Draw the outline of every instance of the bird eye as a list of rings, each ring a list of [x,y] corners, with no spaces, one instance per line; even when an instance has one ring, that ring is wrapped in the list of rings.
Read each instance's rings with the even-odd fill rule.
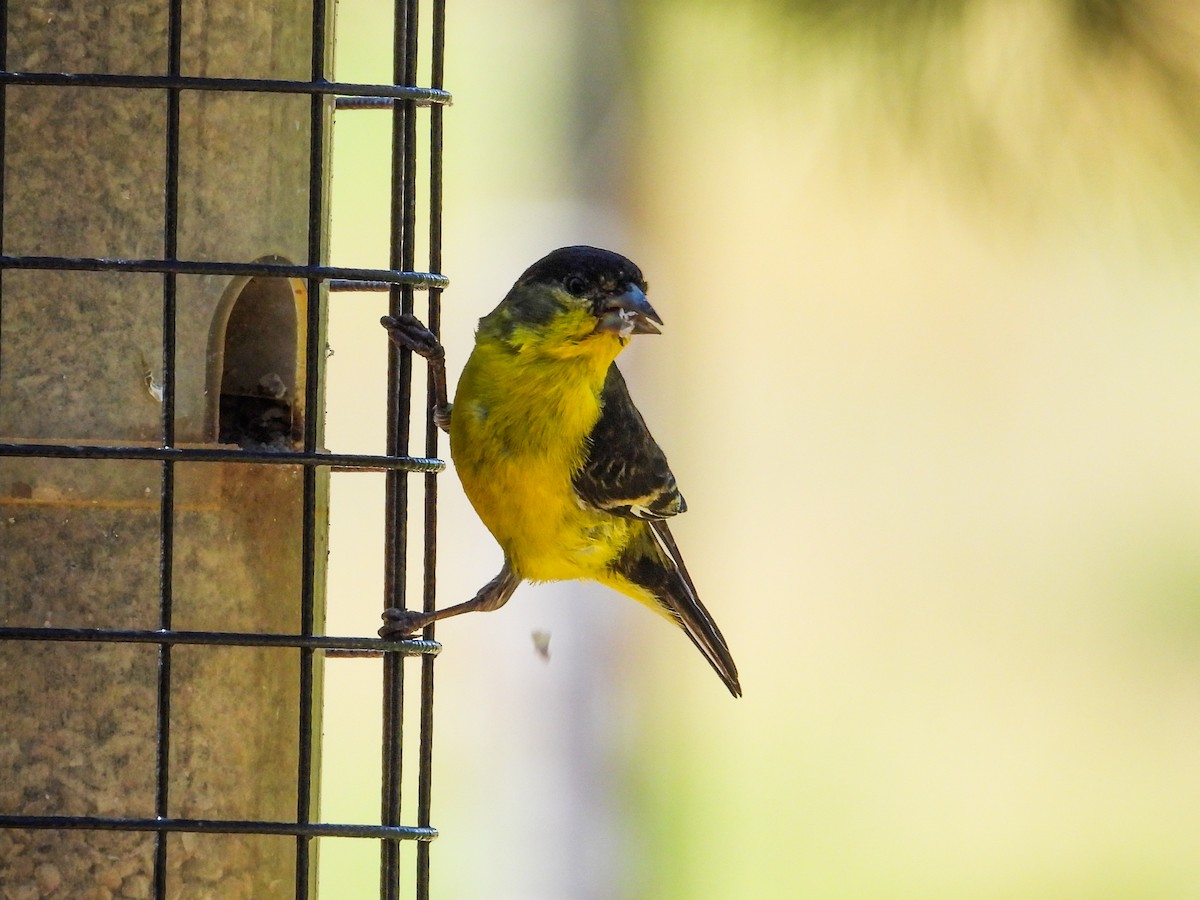
[[[580,276],[574,275],[570,275],[564,281],[564,288],[571,294],[577,296],[582,296],[586,289],[586,285],[584,281]]]

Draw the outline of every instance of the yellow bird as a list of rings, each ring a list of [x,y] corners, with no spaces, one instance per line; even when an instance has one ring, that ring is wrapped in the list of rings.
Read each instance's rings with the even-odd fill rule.
[[[504,568],[469,601],[429,613],[390,609],[380,634],[390,637],[411,632],[433,621],[466,612],[499,609],[522,581],[595,580],[639,601],[681,626],[734,696],[742,696],[736,666],[722,634],[698,596],[665,519],[687,510],[664,454],[648,430],[614,361],[634,334],[658,334],[662,320],[646,300],[646,282],[637,266],[620,254],[592,247],[576,246],[557,249],[526,270],[500,304],[478,324],[475,347],[461,375],[453,407],[447,401],[444,350],[433,334],[411,314],[381,319],[394,343],[427,358],[436,393],[435,421],[450,434],[451,455],[466,495],[504,552]]]

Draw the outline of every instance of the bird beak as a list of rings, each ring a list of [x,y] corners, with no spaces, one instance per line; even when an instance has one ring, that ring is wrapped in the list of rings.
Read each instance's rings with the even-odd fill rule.
[[[599,333],[612,333],[625,338],[635,334],[660,334],[660,329],[655,326],[663,324],[661,319],[647,300],[643,291],[635,285],[631,285],[624,293],[607,298],[601,307],[599,321],[595,330]]]

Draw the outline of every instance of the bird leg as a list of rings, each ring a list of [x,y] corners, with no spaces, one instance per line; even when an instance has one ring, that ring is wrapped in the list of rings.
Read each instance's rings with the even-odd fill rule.
[[[411,351],[427,360],[435,394],[433,415],[436,425],[444,431],[449,431],[452,405],[448,400],[444,349],[436,337],[421,321],[411,314],[404,313],[398,316],[383,316],[380,321],[387,331],[391,341],[399,347]]]
[[[504,605],[521,582],[521,578],[514,573],[506,560],[501,572],[481,588],[471,600],[435,611],[427,612],[389,608],[383,612],[385,623],[379,630],[380,636],[386,638],[398,638],[409,634],[435,621],[468,612],[497,610]]]

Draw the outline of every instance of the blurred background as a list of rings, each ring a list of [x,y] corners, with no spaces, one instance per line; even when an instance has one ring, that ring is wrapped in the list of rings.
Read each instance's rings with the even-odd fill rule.
[[[671,459],[691,511],[672,526],[697,583],[738,658],[746,697],[734,702],[686,639],[639,606],[593,585],[524,586],[505,609],[440,624],[435,721],[433,896],[444,898],[1179,898],[1200,896],[1200,23],[1196,5],[1165,0],[658,0],[458,0],[448,5],[446,165],[444,337],[453,381],[470,351],[473,329],[528,264],[561,244],[594,243],[628,254],[646,271],[665,334],[637,340],[620,360],[634,396]],[[335,451],[384,451],[385,299],[367,295],[331,303],[328,446]],[[378,813],[378,687],[373,663],[328,662],[323,819],[365,822]],[[388,115],[340,114],[335,134],[334,265],[387,266]],[[383,476],[333,476],[329,632],[372,633],[381,597]],[[498,571],[501,556],[448,472],[440,481],[439,603],[463,601]],[[336,77],[346,81],[390,81],[389,2],[341,0]],[[329,896],[371,896],[379,867],[372,842],[322,841],[322,879]],[[534,648],[535,631],[550,634],[548,662]]]

